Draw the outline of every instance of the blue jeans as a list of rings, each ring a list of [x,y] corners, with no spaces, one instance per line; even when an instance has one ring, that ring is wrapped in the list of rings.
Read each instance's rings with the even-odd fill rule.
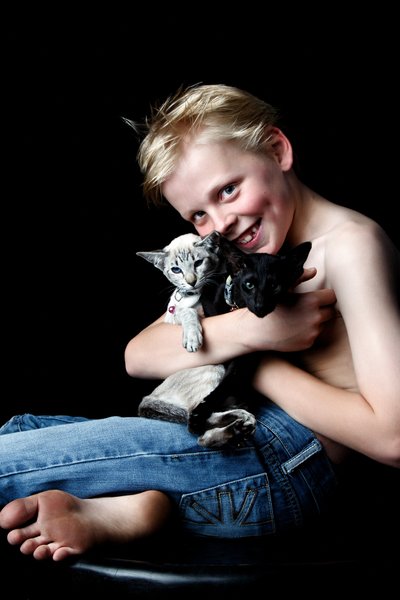
[[[302,526],[310,518],[323,512],[336,488],[337,482],[333,467],[320,443],[311,431],[295,421],[274,404],[267,403],[256,410],[257,424],[255,433],[244,446],[236,449],[212,449],[199,446],[195,436],[189,433],[185,425],[136,417],[113,417],[102,419],[86,419],[81,417],[20,415],[14,417],[0,428],[0,505],[13,499],[48,489],[61,489],[83,498],[106,495],[120,495],[155,489],[165,492],[176,505],[183,528],[193,534],[223,537],[241,537],[271,534]]]

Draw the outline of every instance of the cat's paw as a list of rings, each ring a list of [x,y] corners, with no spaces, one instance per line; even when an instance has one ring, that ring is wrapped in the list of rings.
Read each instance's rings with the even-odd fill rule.
[[[189,352],[195,352],[202,346],[203,340],[202,329],[194,330],[189,332],[185,332],[183,336],[183,347]]]
[[[203,446],[208,447],[221,447],[229,444],[230,446],[239,447],[243,445],[244,440],[253,434],[256,428],[256,419],[253,414],[243,409],[233,409],[235,410],[226,411],[222,413],[213,413],[206,423],[211,427],[198,438],[198,443]]]

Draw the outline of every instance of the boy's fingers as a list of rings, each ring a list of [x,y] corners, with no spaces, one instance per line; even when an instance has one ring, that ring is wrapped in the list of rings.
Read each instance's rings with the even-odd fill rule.
[[[318,270],[314,267],[309,267],[311,268],[305,268],[302,275],[300,277],[297,281],[295,285],[297,285],[305,281],[307,281],[311,279],[316,275],[317,271]]]

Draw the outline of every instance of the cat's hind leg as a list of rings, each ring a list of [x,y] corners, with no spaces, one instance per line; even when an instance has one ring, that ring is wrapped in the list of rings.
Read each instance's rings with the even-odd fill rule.
[[[209,420],[212,414],[219,414],[224,415],[234,409],[244,409],[248,408],[242,400],[248,393],[247,388],[242,389],[246,379],[238,374],[237,366],[239,363],[239,358],[229,362],[225,370],[224,377],[220,383],[194,407],[190,411],[188,422],[189,431],[200,436],[211,426]],[[230,424],[232,419],[229,419]]]
[[[198,438],[198,443],[203,446],[208,447],[221,447],[228,444],[234,446],[241,446],[246,438],[250,436],[254,433],[256,426],[256,419],[253,414],[244,409],[237,408],[221,412],[212,413],[207,420],[207,425],[208,429]]]

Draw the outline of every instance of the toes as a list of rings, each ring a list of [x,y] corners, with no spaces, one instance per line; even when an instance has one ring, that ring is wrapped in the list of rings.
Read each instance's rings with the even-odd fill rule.
[[[60,544],[53,542],[39,545],[33,552],[33,557],[37,560],[41,560],[51,558],[55,561],[61,561],[71,556],[78,554],[79,552],[68,546],[60,546]]]
[[[28,526],[20,529],[15,529],[9,532],[7,536],[7,541],[12,545],[20,544],[29,539],[34,538],[39,535],[40,532],[36,523],[33,524]]]
[[[25,555],[32,555],[37,560],[44,560],[52,557],[54,561],[58,561],[77,553],[72,548],[63,546],[60,547],[60,544],[55,542],[46,541],[43,536],[39,536],[34,539],[29,539],[22,543],[20,549],[21,553]]]
[[[43,544],[39,542],[35,539],[27,539],[20,545],[20,549],[21,553],[25,555],[29,555],[34,554],[38,547],[42,545]]]
[[[30,552],[36,560],[43,560],[51,557],[53,553],[50,546],[51,545],[41,544],[32,552]],[[22,552],[22,547],[21,550]]]
[[[24,498],[13,500],[2,509],[0,517],[0,523],[2,528],[6,529],[10,529],[26,522],[30,520],[36,516],[38,507],[37,495],[34,495]]]
[[[60,545],[50,541],[43,536],[38,536],[35,538],[31,538],[26,540],[21,544],[20,549],[21,553],[27,555],[32,555],[37,560],[41,560],[46,559],[52,556],[59,546]]]
[[[54,553],[53,554],[53,560],[56,561],[60,561],[77,554],[78,552],[69,547],[63,547],[56,549]]]

